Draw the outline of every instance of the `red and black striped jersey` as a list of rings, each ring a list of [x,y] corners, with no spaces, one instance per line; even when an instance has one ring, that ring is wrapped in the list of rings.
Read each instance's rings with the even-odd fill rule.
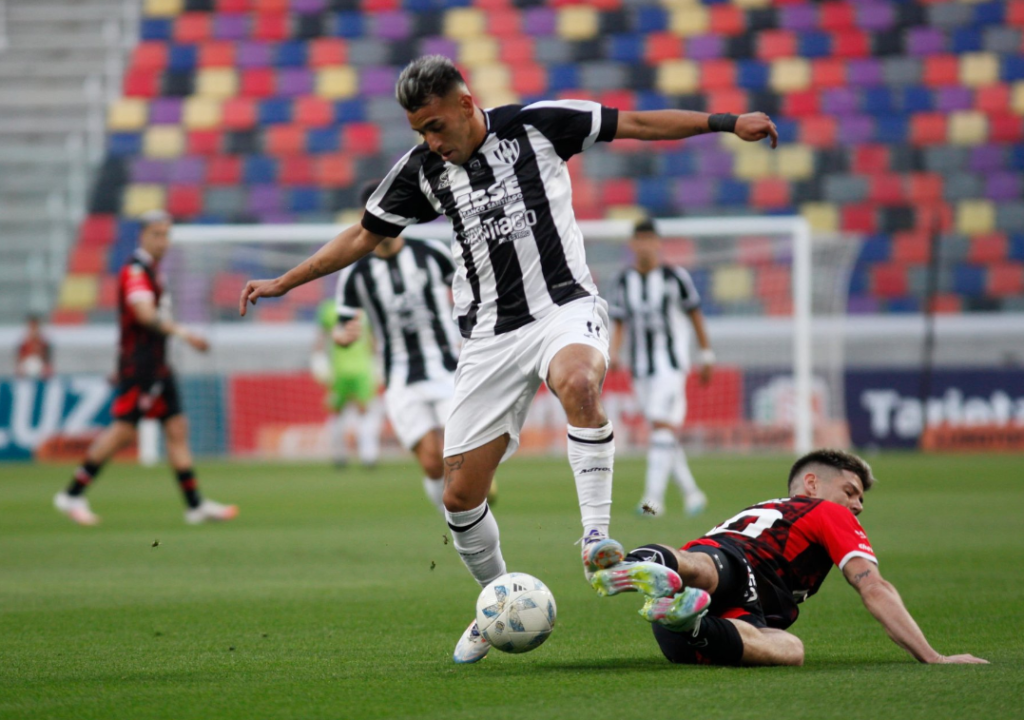
[[[132,304],[136,300],[150,298],[158,308],[164,291],[156,272],[155,264],[150,256],[142,250],[137,250],[119,272],[118,298],[120,333],[118,371],[119,379],[146,381],[166,377],[170,371],[166,361],[166,337],[161,333],[144,326],[138,322]]]
[[[740,551],[747,559],[757,578],[758,592],[769,626],[785,628],[795,622],[799,611],[797,605],[816,592],[833,566],[843,567],[853,557],[863,557],[877,564],[877,560],[865,532],[857,519],[849,509],[827,500],[800,496],[767,501],[750,507],[709,531],[705,536],[688,544],[683,550],[697,544],[718,546],[728,545]]]

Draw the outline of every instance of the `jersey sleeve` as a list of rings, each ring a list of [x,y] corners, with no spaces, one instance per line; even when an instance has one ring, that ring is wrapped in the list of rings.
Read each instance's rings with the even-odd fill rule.
[[[336,293],[336,301],[334,309],[334,314],[336,321],[349,320],[357,317],[361,304],[356,287],[357,275],[355,271],[356,266],[352,265],[344,269],[339,275]]]
[[[680,299],[680,303],[683,310],[687,311],[694,310],[700,307],[701,301],[700,295],[692,278],[688,271],[681,267],[677,266],[668,267],[669,276],[677,283]]]
[[[131,305],[141,300],[154,300],[156,295],[155,289],[148,273],[140,265],[132,263],[126,266],[123,271],[122,279],[124,297],[127,304]]]
[[[586,150],[596,142],[609,142],[614,138],[618,123],[618,109],[605,107],[595,102],[579,100],[560,100],[534,103],[523,108],[521,119],[523,123],[535,127],[551,142],[560,158],[567,161],[572,156]]]
[[[832,502],[823,501],[813,510],[815,540],[825,548],[833,562],[842,570],[849,561],[856,557],[862,557],[877,565],[878,562],[867,536],[859,522],[850,510]]]
[[[420,182],[420,169],[425,146],[417,146],[398,161],[368,200],[362,220],[362,226],[370,232],[388,237],[397,237],[405,227],[415,224],[428,222],[437,218],[439,214],[424,194]]]
[[[456,270],[449,247],[437,240],[427,239],[423,241],[428,250],[430,256],[437,264],[441,272],[441,276],[444,283],[450,287],[453,281]]]
[[[608,313],[610,318],[617,320],[624,320],[628,315],[626,296],[626,273],[621,273],[617,278],[608,297]]]

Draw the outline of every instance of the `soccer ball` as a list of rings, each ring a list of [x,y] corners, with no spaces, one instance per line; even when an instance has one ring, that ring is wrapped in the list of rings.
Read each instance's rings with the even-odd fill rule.
[[[553,630],[556,618],[556,605],[554,597],[544,583],[529,574],[515,572],[503,575],[493,581],[483,589],[478,598],[476,608],[476,616],[479,629],[484,638],[499,650],[511,653],[523,653],[534,649],[543,643]]]

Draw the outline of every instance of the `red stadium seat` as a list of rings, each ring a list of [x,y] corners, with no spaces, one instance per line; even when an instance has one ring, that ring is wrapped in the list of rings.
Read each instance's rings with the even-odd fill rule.
[[[265,151],[268,155],[279,156],[291,156],[305,153],[306,135],[304,128],[298,125],[291,124],[270,125],[264,128]]]
[[[635,96],[630,90],[613,90],[602,93],[597,100],[603,105],[616,108],[623,111],[631,111],[635,109]]]
[[[770,60],[797,56],[797,50],[798,46],[796,34],[790,30],[772,29],[762,31],[757,37],[756,44],[757,48],[756,54],[759,59]]]
[[[785,207],[791,204],[790,185],[786,180],[778,178],[763,178],[753,182],[751,192],[750,200],[753,206],[759,208],[771,209]]]
[[[220,272],[215,276],[212,286],[211,298],[214,305],[219,308],[237,308],[239,300],[239,288],[244,287],[249,278],[243,274],[235,273]]]
[[[160,95],[160,71],[145,69],[132,69],[125,74],[123,82],[123,94],[127,97],[142,97],[151,98]]]
[[[895,263],[879,263],[872,268],[870,272],[873,294],[883,298],[902,297],[908,294],[908,281],[906,267]]]
[[[720,4],[709,7],[709,29],[711,34],[723,36],[730,36],[742,34],[746,28],[746,15],[741,8],[731,4]]]
[[[473,6],[485,10],[491,10],[502,9],[513,5],[513,0],[474,0]]]
[[[910,201],[914,204],[932,203],[942,200],[944,180],[940,174],[936,173],[914,173],[909,176],[908,196]]]
[[[186,155],[192,155],[207,156],[214,155],[220,152],[222,139],[222,133],[215,130],[196,130],[187,132],[186,141]]]
[[[636,203],[636,184],[633,179],[625,178],[607,180],[602,183],[600,189],[601,204],[606,208],[617,205],[632,205]]]
[[[843,206],[841,210],[841,230],[849,232],[872,233],[877,231],[878,220],[876,207],[872,204],[866,203],[852,204]]]
[[[958,314],[962,312],[962,298],[957,295],[946,293],[941,293],[936,296],[931,303],[931,308],[934,313],[939,314]]]
[[[928,262],[930,255],[930,238],[928,234],[918,231],[907,231],[893,234],[891,258],[894,262],[909,264],[923,264]]]
[[[154,70],[161,71],[166,68],[168,60],[168,46],[165,42],[145,41],[137,45],[133,52],[129,67],[133,70]]]
[[[213,25],[213,16],[207,12],[187,12],[180,15],[175,21],[173,35],[176,41],[183,43],[199,43],[210,38]]]
[[[706,100],[708,111],[714,113],[723,112],[727,113],[742,114],[754,110],[749,105],[748,95],[746,91],[738,88],[722,89],[706,93]]]
[[[818,89],[843,87],[847,86],[847,64],[845,60],[838,58],[819,58],[811,61],[811,81],[813,88]]]
[[[243,172],[243,158],[239,156],[223,155],[210,157],[207,163],[207,170],[206,183],[212,186],[232,186],[240,184]]]
[[[986,292],[990,295],[998,297],[1014,297],[1024,295],[1024,265],[1017,263],[999,263],[988,268],[986,287]]]
[[[304,127],[322,127],[332,125],[334,117],[334,107],[327,99],[315,96],[304,96],[296,99],[294,106],[294,119],[296,123]]]
[[[859,58],[871,56],[871,43],[870,36],[862,30],[849,29],[839,32],[832,33],[832,53],[834,57],[843,58]]]
[[[342,128],[342,137],[343,149],[356,155],[371,155],[380,152],[380,130],[378,125],[370,123],[350,123]]]
[[[789,92],[783,96],[782,107],[782,115],[789,117],[805,117],[818,115],[819,111],[819,102],[820,96],[818,92],[814,91]]]
[[[286,186],[314,185],[314,163],[311,157],[303,155],[283,157],[280,167],[280,183]],[[300,135],[302,139],[304,143],[304,135]]]
[[[791,272],[789,267],[782,265],[765,265],[758,269],[756,277],[756,295],[764,300],[777,297],[790,295],[792,289]]]
[[[251,38],[261,40],[279,41],[287,39],[289,35],[289,16],[284,12],[256,13],[252,18],[252,25]]]
[[[924,58],[924,64],[922,82],[926,85],[932,87],[955,85],[959,85],[960,59],[955,55],[936,55]]]
[[[198,62],[199,66],[204,68],[211,67],[234,67],[236,62],[236,47],[234,43],[227,41],[213,41],[202,44],[199,48],[199,53]]]
[[[103,309],[111,309],[116,308],[118,302],[119,284],[119,279],[115,275],[105,274],[100,279],[97,307]]]
[[[732,88],[736,86],[736,70],[735,63],[728,59],[710,59],[700,63],[700,90],[716,90]]]
[[[991,114],[998,114],[1010,112],[1011,95],[1009,86],[1005,84],[997,84],[979,87],[975,91],[974,107],[978,110]]]
[[[658,32],[646,35],[645,46],[645,61],[651,65],[656,65],[666,60],[682,58],[684,54],[684,44],[682,38],[668,32]]]
[[[835,117],[829,116],[816,116],[803,119],[799,124],[799,140],[803,143],[815,147],[831,147],[836,143],[837,129],[837,121]]]
[[[882,173],[888,171],[890,166],[890,150],[888,146],[882,145],[869,145],[865,144],[854,148],[851,163],[851,169],[853,173],[863,175]]]
[[[532,63],[512,65],[511,87],[514,91],[522,95],[534,95],[544,93],[547,89],[548,83],[546,70],[543,66]]]
[[[338,153],[334,154],[326,154],[316,157],[314,164],[314,173],[316,184],[321,187],[349,187],[355,180],[355,171],[353,159],[348,153]]]
[[[1007,256],[1008,244],[1007,238],[1003,233],[993,232],[972,237],[966,258],[967,262],[978,264],[988,264],[997,263],[1005,260]]]
[[[247,12],[252,9],[253,0],[216,0],[216,9],[218,13],[236,13]]]
[[[400,0],[362,0],[361,5],[361,9],[365,12],[382,12],[396,10],[400,8],[401,4]]]
[[[106,270],[107,262],[106,248],[79,244],[74,249],[68,262],[67,273],[97,275]]]
[[[1024,140],[1024,117],[1007,113],[992,114],[988,119],[989,129],[989,141],[999,143],[1018,143]]]
[[[1024,27],[1024,1],[1020,0],[1007,3],[1006,22],[1009,25]]]
[[[51,312],[49,319],[50,323],[54,325],[66,326],[75,325],[82,325],[86,324],[87,318],[86,312],[78,310],[56,309]],[[236,306],[237,304],[237,296],[236,298]]]
[[[837,2],[823,2],[818,9],[818,24],[823,30],[832,31],[846,31],[856,27],[856,18],[853,3]]]
[[[336,38],[316,38],[309,43],[308,65],[315,68],[330,66],[345,65],[348,61],[347,45],[344,40]]]
[[[915,145],[936,145],[945,144],[947,140],[947,124],[948,116],[944,113],[932,112],[916,114],[911,118],[910,137],[911,143]]]
[[[104,247],[110,244],[115,239],[117,228],[117,219],[115,215],[109,214],[91,214],[84,219],[79,228],[77,244],[93,248]]]
[[[250,0],[250,5],[257,13],[268,14],[281,14],[289,11],[290,0]]]
[[[533,63],[534,55],[534,46],[532,38],[524,35],[516,35],[516,36],[501,38],[499,45],[499,57],[502,62],[510,65],[513,72],[519,63]]]
[[[906,183],[902,175],[889,173],[875,174],[869,178],[869,189],[868,200],[883,206],[907,205]]]
[[[915,208],[914,228],[924,232],[943,232],[951,230],[954,225],[954,210],[948,203],[941,201],[935,201],[927,204],[917,204]]]
[[[242,71],[239,91],[239,95],[247,97],[256,97],[261,98],[275,96],[275,69],[262,67],[260,68],[248,68]]]
[[[166,210],[176,218],[189,218],[202,213],[202,188],[197,185],[173,185],[168,188]]]
[[[257,103],[251,98],[243,97],[241,98],[229,98],[222,104],[222,124],[224,128],[232,130],[241,130],[255,127],[258,119]]]
[[[503,38],[519,36],[521,15],[517,8],[505,8],[501,9],[493,10],[487,14],[487,34],[496,38]]]

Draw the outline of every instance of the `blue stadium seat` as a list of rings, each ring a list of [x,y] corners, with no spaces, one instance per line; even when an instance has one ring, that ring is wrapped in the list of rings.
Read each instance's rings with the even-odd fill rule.
[[[830,34],[818,31],[809,31],[801,34],[798,38],[798,54],[803,57],[808,58],[812,58],[829,57],[832,53],[832,44]]]
[[[668,29],[668,13],[663,9],[658,7],[642,6],[636,9],[634,31],[645,34],[664,31]]]
[[[578,89],[579,85],[579,75],[578,66],[574,64],[557,64],[548,67],[548,86],[550,92],[555,93],[566,90],[571,90]]]
[[[652,215],[664,214],[671,209],[672,201],[672,185],[661,178],[640,178],[637,182],[636,202],[642,206]]]
[[[888,144],[901,144],[906,143],[908,136],[909,120],[908,116],[904,115],[895,114],[887,116],[880,116],[876,118],[876,124],[875,141]]]
[[[318,188],[312,187],[297,187],[291,189],[286,198],[286,210],[297,212],[314,212],[323,209],[324,194]]]
[[[338,100],[334,105],[334,116],[337,123],[342,124],[356,122],[364,122],[366,119],[366,110],[364,102],[360,99]]]
[[[258,106],[258,121],[261,125],[289,123],[292,118],[292,102],[288,99],[272,98],[261,101]]]
[[[636,94],[636,109],[641,111],[650,110],[660,110],[670,107],[668,99],[663,95],[655,91],[638,91]]]
[[[333,127],[310,129],[307,133],[307,139],[306,146],[309,153],[317,154],[324,153],[337,152],[340,148],[340,133],[338,129]]]
[[[639,63],[643,62],[645,50],[645,39],[643,35],[637,34],[617,34],[609,37],[608,42],[607,55],[609,59],[632,63]]]
[[[746,205],[749,203],[750,191],[749,185],[745,182],[729,179],[721,179],[716,200],[718,204],[727,206],[742,205]]]
[[[1024,55],[1019,55],[1015,56],[1007,56],[1002,58],[1001,78],[1005,81],[1014,81],[1024,79]]]
[[[917,298],[909,297],[902,297],[900,298],[893,298],[885,301],[884,306],[885,310],[894,314],[916,314],[920,312],[920,302]]]
[[[1006,2],[987,2],[976,5],[974,9],[974,23],[977,25],[1000,25],[1004,23],[1006,19]]]
[[[308,44],[301,41],[289,41],[278,44],[275,56],[274,65],[280,67],[303,67],[307,66],[308,51]]]
[[[935,109],[934,97],[930,88],[919,86],[911,86],[902,89],[901,107],[903,112],[909,114],[931,111]]]
[[[973,297],[985,295],[986,279],[985,268],[982,266],[964,263],[956,266],[953,271],[953,291],[961,295]]]
[[[245,158],[244,163],[243,177],[245,184],[249,185],[264,184],[272,184],[277,182],[277,163],[273,158],[252,155]]]
[[[1008,239],[1007,259],[1020,262],[1024,262],[1024,234],[1013,234]]]
[[[885,116],[896,112],[898,103],[895,100],[892,89],[885,87],[871,87],[864,90],[863,101],[863,110],[870,114],[878,116]]]
[[[797,121],[792,119],[775,117],[775,121],[780,143],[793,143],[798,141],[799,125]]]
[[[890,236],[882,234],[868,236],[864,241],[861,248],[859,259],[862,262],[885,262],[889,260],[891,256],[891,240]]]
[[[196,45],[171,45],[168,54],[168,68],[171,70],[192,70],[197,66],[198,56],[198,51]]]
[[[148,40],[170,40],[173,33],[173,24],[171,19],[163,18],[147,18],[142,19],[140,31],[140,39],[145,41]]]
[[[752,90],[760,90],[765,89],[768,85],[770,73],[769,67],[765,64],[761,62],[753,60],[741,60],[736,62],[736,85],[739,87]]]
[[[964,28],[957,28],[952,34],[950,42],[952,53],[959,54],[979,51],[983,49],[983,34],[980,28],[972,27],[966,27]]]
[[[353,11],[346,11],[335,14],[333,21],[333,27],[330,28],[330,34],[336,37],[353,38],[361,37],[364,33],[364,16],[362,13]]]
[[[121,157],[135,156],[141,153],[142,143],[142,138],[141,133],[112,133],[108,136],[107,151],[110,156]]]
[[[668,152],[658,154],[655,159],[655,164],[658,174],[669,177],[676,176],[687,176],[695,174],[697,169],[697,162],[696,155],[692,152],[681,150],[680,151]]]

